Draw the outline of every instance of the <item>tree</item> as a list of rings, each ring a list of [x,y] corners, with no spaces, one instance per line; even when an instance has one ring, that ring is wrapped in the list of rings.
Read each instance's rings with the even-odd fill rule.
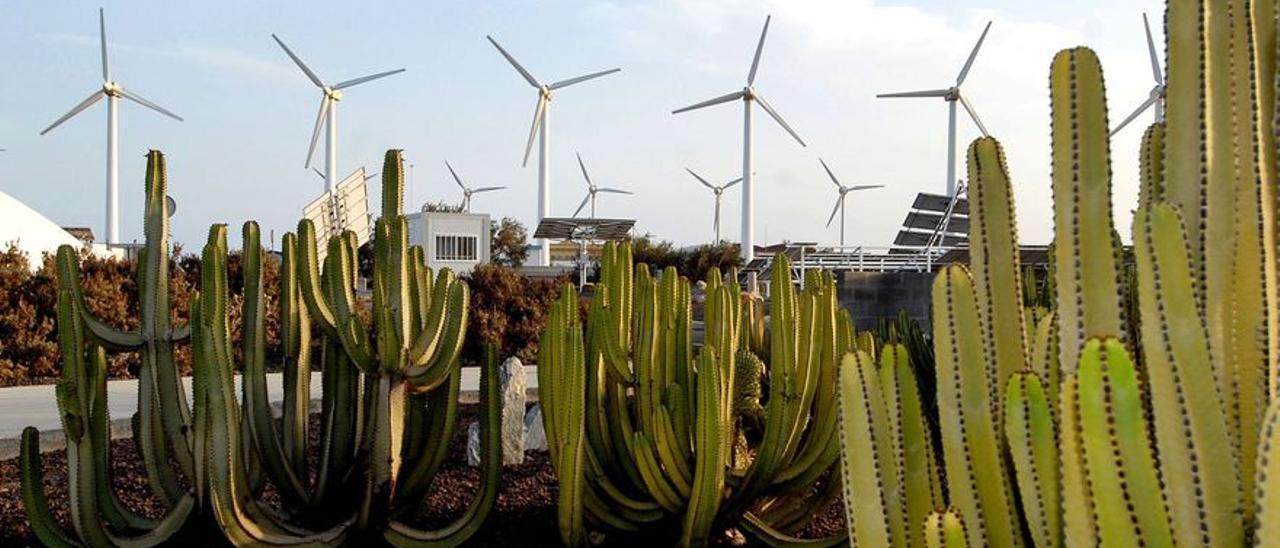
[[[528,236],[526,228],[518,221],[509,217],[505,217],[499,222],[493,220],[491,230],[491,262],[510,267],[520,267],[527,258],[529,251]]]

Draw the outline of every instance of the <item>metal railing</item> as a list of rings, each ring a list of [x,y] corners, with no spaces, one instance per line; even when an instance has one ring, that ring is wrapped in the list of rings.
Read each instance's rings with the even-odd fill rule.
[[[820,248],[804,247],[798,249],[798,259],[793,262],[793,267],[801,272],[810,269],[832,269],[874,272],[932,272],[938,265],[938,260],[955,247],[933,246],[927,249],[922,249],[915,253],[906,252],[910,248],[896,247],[844,246],[833,246]]]

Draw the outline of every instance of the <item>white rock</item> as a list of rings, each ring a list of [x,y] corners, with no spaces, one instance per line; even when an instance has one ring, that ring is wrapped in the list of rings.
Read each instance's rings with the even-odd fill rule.
[[[529,410],[523,419],[523,425],[525,432],[524,446],[526,451],[548,451],[548,446],[543,421],[542,413],[540,403],[535,403]]]
[[[523,462],[525,445],[524,434],[524,421],[526,398],[526,377],[523,364],[517,357],[510,357],[502,363],[499,373],[499,388],[502,400],[502,425],[501,442],[504,465],[518,465]]]
[[[478,422],[473,421],[469,424],[467,432],[467,438],[466,453],[468,465],[472,467],[478,467],[480,464],[480,444],[479,433],[480,427]]]

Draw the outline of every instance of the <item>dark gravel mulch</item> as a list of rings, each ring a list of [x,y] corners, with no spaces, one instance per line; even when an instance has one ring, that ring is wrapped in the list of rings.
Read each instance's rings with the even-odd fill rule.
[[[555,472],[546,452],[528,452],[522,465],[504,467],[497,504],[482,529],[468,544],[476,546],[554,546],[559,545],[555,504],[557,489]],[[424,528],[444,525],[463,512],[480,487],[480,471],[465,464],[465,425],[476,418],[475,406],[460,406],[457,433],[451,442],[449,456],[436,477],[427,497],[411,524]],[[134,511],[153,518],[162,514],[162,507],[150,493],[142,465],[131,439],[123,439],[112,442],[113,485],[120,498]],[[18,459],[0,460],[0,547],[38,545],[22,507]],[[65,451],[59,450],[43,454],[45,489],[57,517],[64,529],[71,527],[67,513],[68,499],[65,487],[66,467]],[[830,535],[843,530],[844,522],[841,504],[833,504],[801,535],[807,537]],[[654,545],[654,539],[613,537],[607,544]],[[735,544],[740,537],[725,535],[717,544]],[[313,417],[312,436],[318,435],[318,417]],[[275,499],[268,486],[264,499],[272,503]],[[200,538],[189,542],[184,539],[183,544],[200,544]]]

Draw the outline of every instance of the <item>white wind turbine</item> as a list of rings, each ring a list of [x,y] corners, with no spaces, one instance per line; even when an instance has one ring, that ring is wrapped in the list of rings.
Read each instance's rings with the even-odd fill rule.
[[[96,90],[88,97],[42,131],[39,135],[44,135],[105,97],[108,101],[107,132],[106,205],[106,236],[108,245],[115,245],[119,243],[118,172],[118,106],[120,98],[124,98],[179,121],[184,120],[175,114],[133,92],[127,90],[111,79],[105,36],[105,19],[103,9],[100,7],[100,47],[103,83],[101,88]]]
[[[744,108],[744,130],[742,176],[743,188],[741,224],[741,253],[745,264],[754,259],[754,175],[752,107],[753,103],[757,103],[802,146],[806,146],[802,139],[770,105],[754,86],[762,51],[771,18],[769,15],[766,20],[759,40],[748,76],[746,86],[741,90],[675,110],[673,114],[681,113],[736,100],[742,100]]]
[[[474,194],[500,190],[508,188],[504,186],[470,188],[466,186],[447,160],[445,162],[446,166],[456,183],[463,191],[464,198],[462,204],[463,212],[470,213],[471,201]]]
[[[719,186],[714,185],[688,167],[686,170],[689,173],[703,185],[713,192],[715,197],[714,218],[714,239],[713,243],[718,244],[721,242],[720,233],[720,222],[721,200],[724,191],[732,187],[742,181],[741,177],[735,179],[723,185]]]
[[[991,22],[988,22],[957,77],[954,85],[949,88],[895,93],[877,94],[877,98],[942,98],[949,103],[946,187],[947,196],[954,196],[956,191],[956,162],[957,102],[963,106],[984,136],[989,135],[972,104],[962,95],[961,87],[969,72],[991,26]]]
[[[1154,84],[1147,99],[1134,111],[1111,131],[1109,135],[1114,135],[1148,109],[1154,107],[1155,122],[1159,123],[1164,120],[1164,104],[1166,89],[1158,56],[1147,17],[1144,12],[1143,18]]]
[[[536,134],[539,144],[538,169],[538,222],[550,215],[549,172],[549,139],[548,120],[550,103],[556,90],[614,73],[622,69],[617,68],[596,72],[548,84],[542,84],[535,78],[490,36],[485,36],[501,54],[539,94],[532,124],[522,164],[526,166]],[[539,240],[539,265],[546,266],[550,264],[550,249],[548,240]]]
[[[326,187],[326,192],[333,193],[336,185],[337,143],[336,112],[337,104],[343,97],[343,89],[399,73],[404,72],[403,68],[373,74],[340,82],[331,86],[322,82],[315,73],[273,33],[272,37],[295,63],[316,86],[321,89],[323,94],[304,167],[310,167],[312,157],[323,125],[326,135],[326,167],[324,171]]]
[[[632,195],[635,193],[626,190],[597,186],[591,180],[580,155],[576,153],[578,162],[588,188],[587,193],[583,200],[571,217],[577,217],[589,201],[590,205],[590,218],[595,218],[596,200],[598,192]]]
[[[826,226],[829,228],[838,212],[841,220],[840,229],[840,245],[843,249],[845,245],[845,209],[846,197],[848,193],[857,191],[875,189],[884,187],[884,185],[864,185],[844,186],[836,177],[825,161],[819,158],[821,164],[824,169],[831,180],[836,186],[839,194]]]

